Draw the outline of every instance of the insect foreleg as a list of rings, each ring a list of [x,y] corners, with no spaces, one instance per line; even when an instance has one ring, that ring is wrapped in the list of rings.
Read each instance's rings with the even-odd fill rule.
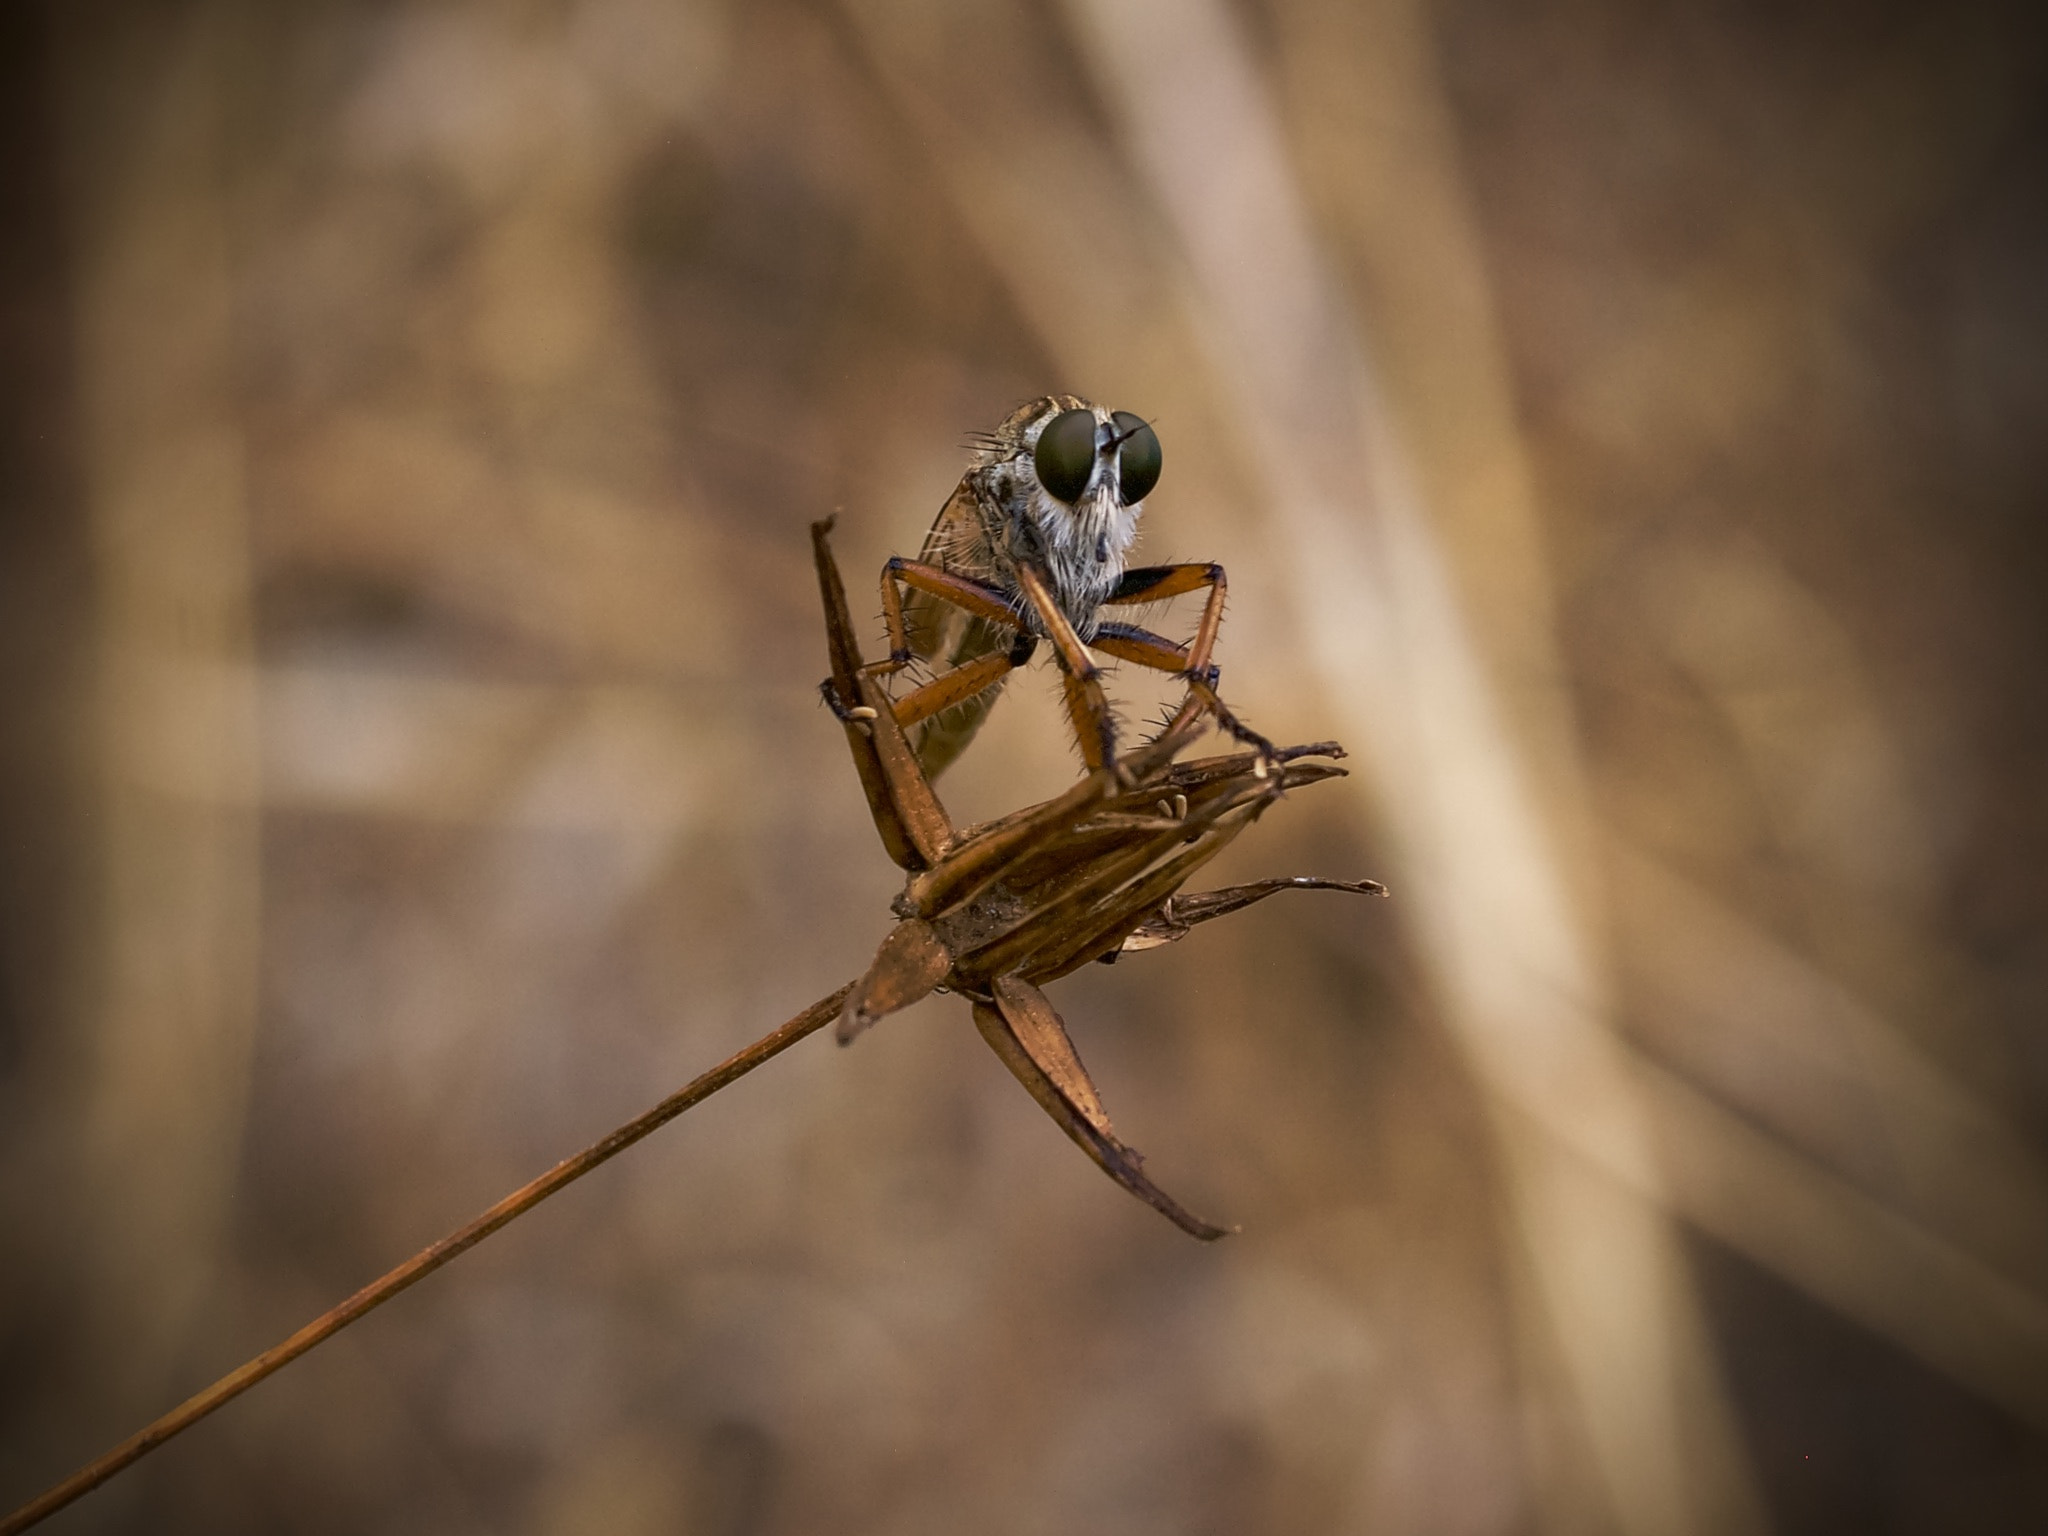
[[[1258,777],[1264,778],[1267,764],[1279,761],[1278,750],[1271,741],[1242,723],[1224,703],[1211,685],[1201,678],[1189,674],[1187,678],[1190,697],[1167,728],[1169,733],[1180,725],[1184,719],[1201,711],[1208,711],[1222,730],[1259,753]]]
[[[1019,616],[1001,590],[924,562],[892,557],[884,566],[881,583],[884,617],[891,649],[888,661],[868,664],[868,672],[879,675],[899,671],[919,654],[913,648],[903,604],[903,589],[907,587],[942,600],[972,616],[1012,628],[1020,627]]]
[[[1185,658],[1180,669],[1198,674],[1208,667],[1221,622],[1228,586],[1223,566],[1212,562],[1134,568],[1126,571],[1105,601],[1105,605],[1133,605],[1162,600],[1208,587],[1208,594],[1195,636],[1183,653]],[[1144,665],[1158,665],[1144,657],[1128,656]]]
[[[894,711],[900,725],[907,729],[975,697],[1001,680],[1018,665],[1017,650],[990,652],[949,670],[894,702]]]
[[[1190,670],[1188,647],[1134,625],[1105,622],[1098,624],[1089,646],[1117,658],[1176,676],[1184,675]],[[1212,663],[1208,670],[1208,681],[1214,682],[1216,670]]]
[[[891,650],[888,659],[864,667],[867,676],[889,677],[919,659],[950,666],[892,704],[899,724],[907,730],[925,724],[953,709],[981,701],[966,718],[929,726],[915,737],[916,753],[930,776],[941,771],[972,736],[995,690],[1010,671],[1029,660],[1037,641],[1022,630],[1020,617],[1011,600],[997,588],[932,564],[895,557],[885,564],[881,590]],[[931,618],[906,611],[904,591],[950,608],[977,622],[984,639],[933,632]],[[993,648],[987,629],[1009,630],[1013,637],[1006,649]],[[913,616],[921,628],[914,634]]]
[[[1017,572],[1020,586],[1053,647],[1063,673],[1064,693],[1084,762],[1089,769],[1116,768],[1116,735],[1114,719],[1100,681],[1099,671],[1069,620],[1053,598],[1048,581],[1042,573],[1028,565],[1019,565]]]
[[[1206,710],[1224,731],[1270,758],[1274,750],[1270,742],[1238,720],[1217,695],[1218,670],[1210,659],[1221,623],[1227,590],[1225,572],[1219,564],[1191,564],[1137,568],[1127,571],[1105,604],[1130,605],[1173,597],[1207,587],[1208,593],[1194,639],[1183,647],[1139,627],[1119,624],[1099,624],[1092,645],[1110,655],[1181,676],[1188,684],[1189,696],[1168,727],[1169,733]]]

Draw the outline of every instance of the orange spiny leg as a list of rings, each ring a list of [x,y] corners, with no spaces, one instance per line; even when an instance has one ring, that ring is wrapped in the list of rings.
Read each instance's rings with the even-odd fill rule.
[[[1178,676],[1188,671],[1188,649],[1138,626],[1105,622],[1098,624],[1089,646],[1119,659]]]
[[[893,708],[899,724],[906,729],[976,696],[999,681],[1031,654],[1033,646],[1027,641],[1006,652],[993,652],[954,667],[894,702]]]
[[[888,661],[868,664],[866,670],[875,676],[897,672],[914,658],[903,608],[902,588],[906,586],[944,600],[972,616],[1013,628],[1020,627],[1019,615],[999,589],[926,563],[893,556],[884,566],[880,588],[891,651]]]
[[[1028,565],[1018,566],[1018,582],[1054,649],[1062,670],[1065,697],[1083,759],[1089,770],[1117,769],[1115,725],[1097,669],[1069,619],[1054,600],[1045,575]]]
[[[1195,637],[1186,650],[1180,670],[1202,674],[1208,667],[1223,614],[1227,583],[1223,566],[1214,563],[1188,564],[1135,568],[1127,570],[1105,601],[1105,605],[1130,605],[1162,600],[1208,587],[1208,594]],[[1157,665],[1141,656],[1128,656],[1146,665]]]
[[[1088,675],[1078,675],[1063,668],[1061,678],[1063,696],[1085,765],[1092,771],[1113,765],[1116,755],[1116,737],[1113,716],[1092,666]]]
[[[1209,590],[1196,635],[1185,649],[1136,626],[1100,624],[1091,643],[1108,654],[1184,677],[1189,684],[1189,696],[1168,726],[1169,734],[1207,711],[1224,731],[1270,757],[1274,751],[1270,742],[1238,720],[1215,692],[1219,672],[1210,659],[1220,625],[1227,589],[1223,567],[1211,563],[1137,568],[1127,571],[1105,604],[1137,604],[1185,594],[1206,586]]]
[[[949,605],[974,618],[1016,632],[1008,650],[972,654],[894,702],[893,710],[901,727],[910,728],[997,687],[1008,672],[1028,662],[1037,640],[1022,632],[1019,614],[1006,596],[994,587],[923,562],[894,557],[884,565],[881,590],[892,652],[885,661],[867,664],[864,674],[877,677],[893,675],[916,658],[902,600],[905,586]],[[925,761],[925,747],[919,747],[920,761]]]
[[[1189,697],[1166,728],[1168,733],[1192,721],[1197,715],[1205,712],[1213,716],[1219,727],[1237,739],[1270,754],[1271,744],[1262,736],[1242,724],[1214,692],[1219,670],[1211,663],[1199,677],[1189,667],[1186,649],[1137,626],[1100,624],[1090,645],[1107,654],[1183,678],[1189,685]]]

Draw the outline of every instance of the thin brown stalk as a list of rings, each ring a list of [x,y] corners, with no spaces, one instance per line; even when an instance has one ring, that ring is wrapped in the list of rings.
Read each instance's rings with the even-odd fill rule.
[[[839,1016],[851,985],[819,1001],[640,1115],[512,1193],[452,1233],[424,1249],[264,1353],[232,1371],[0,1522],[0,1536],[14,1536],[42,1521],[286,1365],[688,1109]]]

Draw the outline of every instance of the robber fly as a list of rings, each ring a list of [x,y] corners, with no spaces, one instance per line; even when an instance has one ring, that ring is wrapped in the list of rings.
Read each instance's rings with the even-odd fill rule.
[[[1320,889],[1386,895],[1379,883],[1292,876],[1190,894],[1182,886],[1287,791],[1343,775],[1335,742],[1181,762],[1178,753],[1206,728],[1206,707],[1120,758],[1116,773],[1091,772],[1063,795],[975,827],[955,827],[930,788],[874,666],[863,663],[825,521],[811,528],[832,669],[825,696],[838,700],[849,746],[883,847],[909,877],[892,908],[898,919],[862,978],[820,1006],[838,1010],[838,1039],[845,1044],[882,1019],[942,989],[967,998],[984,1039],[1046,1112],[1110,1177],[1199,1239],[1215,1239],[1226,1232],[1181,1207],[1144,1173],[1142,1156],[1118,1137],[1064,1023],[1041,987],[1088,964],[1175,943],[1198,925],[1288,890]]]
[[[1190,693],[1169,728],[1205,708],[1232,734],[1270,756],[1271,744],[1237,722],[1216,696],[1217,670],[1210,660],[1226,597],[1225,572],[1214,563],[1126,567],[1143,505],[1162,472],[1162,452],[1156,432],[1142,418],[1066,395],[1051,395],[1022,406],[974,445],[974,461],[942,508],[915,561],[897,557],[887,563],[880,583],[891,654],[869,671],[886,677],[918,663],[932,675],[893,703],[926,775],[935,776],[961,754],[983,722],[1008,675],[1048,642],[1060,666],[1066,704],[1083,758],[1090,769],[1113,768],[1117,755],[1116,726],[1089,649],[1182,677]],[[1153,602],[1203,589],[1208,593],[1195,637],[1183,645],[1132,624],[1101,618],[1102,609]]]

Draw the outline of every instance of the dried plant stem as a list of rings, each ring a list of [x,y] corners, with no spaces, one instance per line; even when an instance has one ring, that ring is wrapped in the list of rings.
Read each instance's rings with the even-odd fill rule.
[[[822,999],[634,1119],[511,1194],[451,1234],[435,1242],[269,1350],[234,1370],[0,1522],[0,1536],[14,1536],[45,1519],[306,1352],[704,1099],[838,1017],[851,985]]]

